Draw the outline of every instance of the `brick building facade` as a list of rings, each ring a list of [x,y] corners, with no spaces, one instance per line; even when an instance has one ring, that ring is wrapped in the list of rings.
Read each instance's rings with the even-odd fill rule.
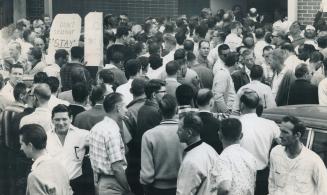
[[[145,17],[152,16],[169,16],[173,17],[182,14],[193,15],[199,13],[202,8],[207,7],[211,7],[214,12],[220,8],[231,9],[233,4],[241,4],[245,9],[252,5],[268,4],[269,0],[230,0],[226,1],[220,0],[91,0],[26,0],[0,0],[0,28],[18,19],[17,17],[25,14],[26,17],[30,19],[34,19],[46,14],[54,16],[59,13],[77,13],[84,17],[89,11],[101,11],[105,13],[114,13],[112,14],[126,13],[136,22],[142,22]],[[288,6],[289,18],[295,18],[303,24],[312,24],[314,17],[318,10],[321,0],[283,0]],[[16,9],[17,6],[21,6],[23,3],[25,6],[25,13],[22,14],[22,8]],[[11,16],[18,12],[18,16],[14,17]]]

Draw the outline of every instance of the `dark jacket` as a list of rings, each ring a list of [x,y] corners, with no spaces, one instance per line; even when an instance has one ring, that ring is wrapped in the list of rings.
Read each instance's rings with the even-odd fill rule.
[[[103,105],[98,104],[94,106],[89,110],[77,114],[74,120],[74,126],[75,126],[81,129],[90,130],[94,125],[102,120],[106,114],[106,113],[104,110]]]
[[[318,95],[318,87],[314,85],[311,84],[310,81],[309,81],[302,79],[298,79],[291,85],[289,95],[288,105],[307,104],[319,104]]]
[[[203,141],[213,147],[216,151],[216,152],[220,154],[222,152],[223,148],[221,141],[218,134],[219,129],[220,125],[220,121],[216,118],[214,117],[212,113],[206,112],[201,112],[200,110],[199,115],[203,123],[203,130],[200,135],[202,140]]]
[[[249,83],[250,81],[249,77],[248,76],[244,70],[237,70],[233,72],[232,71],[231,76],[232,78],[234,83],[234,87],[236,92],[243,86]]]
[[[72,79],[72,73],[74,73],[74,75],[78,75],[79,74],[85,78],[83,78],[88,84],[91,80],[91,75],[89,72],[82,64],[78,63],[68,63],[63,66],[60,71],[60,75],[62,87],[62,92],[67,91],[72,89],[72,84],[73,86]]]

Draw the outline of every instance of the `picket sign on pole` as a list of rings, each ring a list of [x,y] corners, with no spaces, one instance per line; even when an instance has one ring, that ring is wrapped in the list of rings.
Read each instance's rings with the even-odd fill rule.
[[[81,31],[81,17],[77,14],[57,14],[54,19],[51,27],[50,34],[49,46],[48,50],[48,54],[52,59],[54,62],[54,55],[57,49],[64,49],[68,51],[69,52],[72,47],[80,45],[79,44],[80,37]]]
[[[87,62],[86,66],[103,66],[103,13],[101,12],[90,12],[85,16],[84,35],[84,44],[85,62]]]

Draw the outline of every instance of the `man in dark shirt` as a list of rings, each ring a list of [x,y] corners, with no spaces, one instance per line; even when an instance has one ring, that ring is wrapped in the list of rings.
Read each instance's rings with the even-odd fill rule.
[[[91,76],[89,72],[82,63],[83,63],[84,59],[84,49],[81,47],[77,46],[71,48],[71,62],[68,63],[61,67],[60,74],[61,81],[62,87],[62,92],[67,91],[72,89],[72,84],[73,86],[72,79],[72,75],[82,74],[84,78],[85,81],[88,82],[91,80]]]
[[[113,59],[113,56],[114,52],[119,52],[123,54],[123,62],[127,62],[130,59],[136,58],[136,54],[133,51],[128,45],[129,39],[130,39],[129,30],[127,26],[120,26],[117,28],[116,39],[115,43],[108,48],[107,53],[107,60],[110,64]],[[118,67],[122,70],[124,70],[124,67]]]
[[[295,75],[297,79],[291,86],[290,89],[288,101],[288,105],[307,104],[319,104],[318,97],[318,87],[313,85],[310,83],[311,75],[309,72],[308,65],[307,65],[303,63],[297,66],[295,71]]]
[[[214,106],[213,93],[208,89],[200,89],[197,95],[197,103],[199,110],[199,115],[203,123],[203,130],[200,134],[201,139],[215,149],[217,153],[221,153],[223,149],[223,147],[220,139],[218,133],[220,125],[220,121],[215,117],[211,110]]]

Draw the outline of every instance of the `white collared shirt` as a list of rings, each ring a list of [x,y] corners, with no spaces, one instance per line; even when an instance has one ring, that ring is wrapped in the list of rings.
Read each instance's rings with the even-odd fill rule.
[[[46,132],[50,131],[51,130],[53,125],[52,124],[51,112],[48,107],[37,107],[34,112],[22,118],[19,126],[20,128],[25,125],[30,124],[38,124],[42,126]]]
[[[243,90],[248,89],[254,90],[258,95],[260,98],[262,102],[263,106],[264,109],[268,108],[272,108],[276,107],[276,103],[270,87],[264,84],[259,81],[255,80],[254,80],[249,83],[241,87],[237,92],[234,104],[233,109],[234,112],[238,112],[240,109],[240,99],[243,94]]]
[[[31,171],[34,171],[38,166],[41,162],[51,159],[51,156],[47,153],[43,155],[36,159],[33,163],[31,169]]]
[[[277,124],[273,121],[259,117],[258,117],[256,113],[251,113],[240,116],[240,120],[242,124],[242,128],[243,136],[240,142],[240,145],[252,154],[256,158],[257,164],[257,170],[261,170],[267,167],[268,163],[269,152],[271,148],[274,139],[279,137],[280,133],[280,130]]]
[[[133,79],[129,79],[127,83],[123,84],[118,87],[117,86],[116,92],[122,94],[123,96],[124,101],[125,105],[127,105],[133,100],[133,96],[130,91],[132,82],[133,82]]]
[[[174,54],[176,50],[176,48],[174,49],[168,53],[168,54],[163,57],[163,67],[166,67],[166,64],[169,62],[174,60]],[[165,68],[164,69],[165,71]]]
[[[233,33],[231,33],[228,35],[227,36],[224,43],[228,45],[229,46],[231,51],[236,51],[237,48],[242,45],[242,41],[243,41],[241,37],[240,38],[237,34]]]
[[[47,133],[48,138],[47,141],[47,150],[49,154],[55,159],[62,164],[62,165],[67,171],[70,180],[74,179],[82,175],[82,163],[85,153],[85,147],[88,142],[89,131],[85,130],[79,129],[71,125],[66,136],[63,146],[60,140],[54,129]]]
[[[229,169],[232,173],[232,181],[230,190],[229,194],[232,195],[254,194],[255,183],[256,179],[256,161],[252,154],[247,151],[238,144],[233,144],[224,149],[220,156],[226,163]]]
[[[303,146],[301,152],[298,156],[293,159],[288,157],[285,151],[285,147],[278,145],[272,149],[270,157],[270,163],[269,186],[269,195],[327,195],[327,171],[325,166],[322,160],[317,154]]]
[[[69,106],[70,104],[69,102],[58,98],[54,95],[51,95],[51,96],[48,102],[48,106],[50,111],[52,112],[52,109],[56,106],[60,104],[65,104],[63,105]]]
[[[9,80],[6,84],[1,90],[0,94],[4,96],[2,97],[5,97],[7,101],[11,103],[15,101],[14,94],[13,95],[14,87],[10,84]]]
[[[51,64],[47,66],[43,69],[43,73],[44,71],[48,76],[49,77],[51,76],[59,78],[60,76],[60,68],[61,70],[60,66],[54,63],[55,64]]]

